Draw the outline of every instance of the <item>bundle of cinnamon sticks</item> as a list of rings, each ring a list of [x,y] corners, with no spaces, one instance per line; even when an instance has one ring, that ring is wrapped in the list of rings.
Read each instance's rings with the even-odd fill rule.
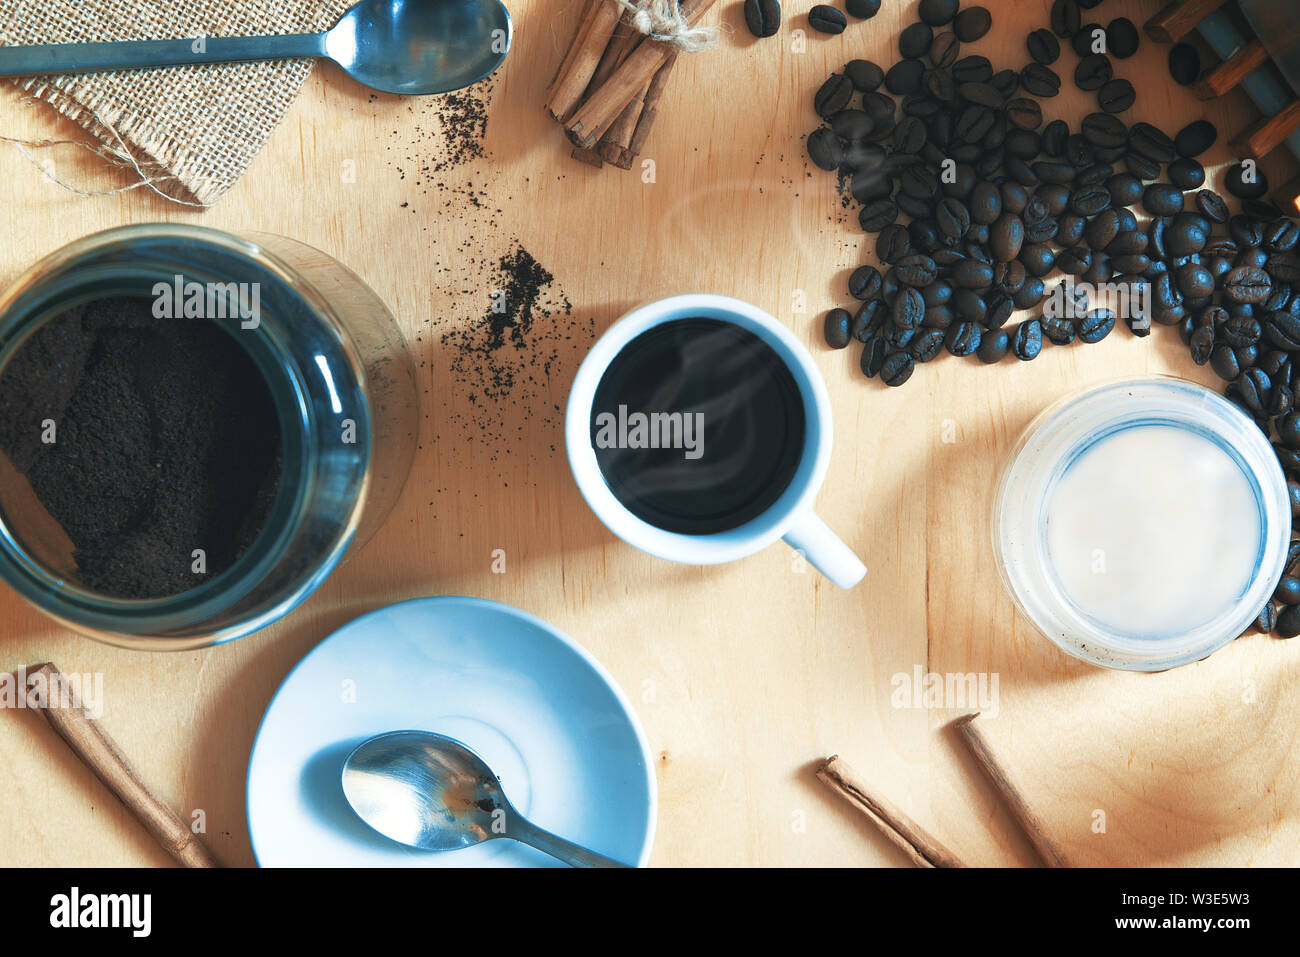
[[[550,89],[545,109],[561,124],[574,145],[573,156],[596,167],[605,162],[627,170],[641,152],[656,118],[658,104],[679,53],[671,42],[646,36],[634,25],[631,11],[619,0],[588,0],[588,7]],[[680,0],[680,10],[688,25],[695,26],[716,0]]]

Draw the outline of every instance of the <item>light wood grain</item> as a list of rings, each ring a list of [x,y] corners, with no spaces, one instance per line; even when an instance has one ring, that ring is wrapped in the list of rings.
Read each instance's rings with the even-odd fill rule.
[[[914,16],[915,2],[887,2],[879,16],[831,39],[811,34],[797,5],[777,38],[753,41],[733,0],[711,12],[732,29],[718,49],[679,59],[646,151],[656,175],[580,165],[542,103],[582,3],[514,2],[517,45],[494,86],[486,158],[431,178],[419,172],[437,126],[427,104],[366,94],[329,67],[317,70],[266,151],[222,204],[205,213],[178,209],[140,192],[85,200],[47,183],[18,153],[0,145],[0,284],[64,243],[119,223],[171,220],[286,233],[329,252],[357,270],[395,310],[420,364],[425,429],[408,489],[382,532],[293,615],[262,633],[219,648],[170,656],[117,651],[64,632],[5,590],[0,593],[1,669],[46,660],[106,676],[104,726],[181,818],[205,810],[208,845],[224,864],[251,864],[242,793],[248,756],[259,719],[277,685],[305,652],[356,614],[411,596],[460,593],[504,601],[538,614],[574,636],[609,668],[637,708],[656,756],[661,802],[654,865],[904,865],[903,855],[814,779],[811,759],[835,751],[888,786],[898,806],[971,864],[1031,864],[1035,858],[973,764],[942,727],[960,712],[893,705],[894,676],[923,670],[998,673],[1002,714],[985,719],[1017,729],[1010,753],[1046,753],[1041,780],[1083,804],[1104,784],[1120,810],[1105,843],[1065,835],[1105,859],[1214,857],[1221,839],[1256,848],[1257,861],[1295,852],[1295,681],[1300,645],[1251,637],[1206,662],[1154,679],[1100,672],[1070,661],[1015,617],[992,564],[986,516],[992,479],[1019,430],[1054,397],[1113,375],[1166,371],[1212,382],[1168,328],[1138,341],[1121,328],[1099,346],[1046,350],[1038,360],[989,368],[950,357],[921,368],[904,389],[887,390],[860,377],[855,350],[830,352],[820,340],[820,312],[843,301],[847,273],[872,254],[828,176],[806,165],[801,137],[817,125],[809,100],[827,74],[855,56],[891,63],[898,29]],[[818,511],[870,566],[864,584],[846,593],[821,580],[779,545],[727,567],[693,568],[656,561],[620,543],[587,511],[568,474],[557,412],[589,338],[638,301],[691,288],[744,297],[780,317],[810,348],[830,387],[837,441]],[[29,711],[1,711],[0,725],[0,864],[165,865],[170,860]],[[534,401],[503,405],[496,420],[510,441],[470,437],[477,408],[454,376],[438,335],[481,317],[488,303],[477,262],[504,254],[516,238],[553,272],[575,312],[549,320],[563,349]],[[1144,39],[1139,55],[1116,66],[1140,91],[1130,115],[1168,128],[1208,115],[1223,132],[1208,160],[1227,163],[1226,138],[1252,110],[1238,91],[1208,104],[1168,82],[1164,49]],[[995,30],[975,47],[1000,66],[1023,66],[1027,28],[1048,23],[1047,0],[989,0]],[[1248,788],[1256,813],[1227,839],[1228,818],[1207,819],[1180,787],[1208,767],[1220,788]],[[0,96],[0,133],[34,138],[75,132],[40,109]],[[1130,733],[1154,714],[1186,731],[1135,752],[1142,779],[1124,767]],[[1095,100],[1072,88],[1073,52],[1060,60],[1065,90],[1044,112],[1078,120]],[[52,155],[61,176],[98,188],[124,183],[65,150]],[[1241,715],[1214,697],[1247,674],[1256,678],[1263,704]],[[1144,22],[1158,5],[1111,0],[1098,13]],[[1261,165],[1279,183],[1294,171],[1278,150]],[[454,190],[484,192],[484,208],[458,212]],[[1237,741],[1223,764],[1210,763],[1214,733]],[[494,548],[507,550],[507,574],[491,573]],[[807,33],[805,53],[791,50],[792,29]],[[356,183],[341,178],[346,160],[356,164]]]

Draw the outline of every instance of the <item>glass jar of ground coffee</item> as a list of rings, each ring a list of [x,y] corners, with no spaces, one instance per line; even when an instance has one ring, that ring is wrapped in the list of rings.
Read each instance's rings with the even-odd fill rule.
[[[266,626],[300,604],[344,558],[372,534],[395,503],[408,474],[416,443],[417,403],[413,365],[400,331],[382,301],[353,273],[328,255],[294,240],[259,233],[240,236],[200,227],[158,224],[118,228],[74,242],[38,263],[0,297],[0,577],[29,601],[65,626],[114,644],[147,649],[185,649],[231,640]]]

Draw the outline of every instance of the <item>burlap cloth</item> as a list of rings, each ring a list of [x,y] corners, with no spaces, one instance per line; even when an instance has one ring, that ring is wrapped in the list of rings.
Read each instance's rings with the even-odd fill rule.
[[[164,192],[179,199],[206,204],[215,202],[233,186],[274,131],[307,77],[313,60],[285,61],[182,67],[75,76],[48,76],[13,80],[22,90],[70,117],[104,144],[101,153],[130,167],[123,143],[146,176]],[[0,45],[318,32],[331,26],[354,0],[0,0]]]

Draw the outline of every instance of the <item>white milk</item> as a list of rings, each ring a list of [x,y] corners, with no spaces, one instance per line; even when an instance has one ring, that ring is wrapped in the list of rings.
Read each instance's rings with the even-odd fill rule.
[[[1084,452],[1059,479],[1045,506],[1047,554],[1064,597],[1114,635],[1134,638],[1184,634],[1224,614],[1242,599],[1256,574],[1261,543],[1260,507],[1251,482],[1236,462],[1216,443],[1194,431],[1171,425],[1138,425],[1109,435]]]

